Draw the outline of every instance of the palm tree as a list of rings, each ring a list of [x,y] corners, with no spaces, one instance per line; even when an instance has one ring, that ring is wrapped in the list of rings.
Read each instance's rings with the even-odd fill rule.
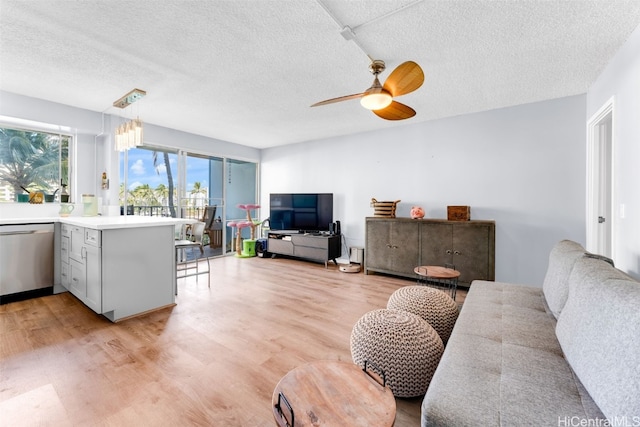
[[[203,188],[201,183],[197,181],[196,183],[195,181],[193,187],[189,194],[196,196],[200,194],[202,194],[206,197],[208,194],[208,190],[207,188]]]
[[[160,183],[154,190],[155,195],[159,202],[159,203],[162,207],[162,216],[166,215],[166,213],[164,207],[166,205],[169,193],[168,188],[164,184]]]
[[[0,128],[0,164],[4,167],[0,167],[0,181],[6,182],[13,187],[14,193],[20,193],[22,187],[36,190],[51,191],[53,187],[57,188],[61,178],[60,174],[62,171],[62,177],[68,176],[68,137],[66,136],[4,128]]]
[[[207,201],[208,190],[202,187],[201,182],[195,181],[193,187],[189,193],[194,197],[190,198],[190,202],[191,206],[195,212],[194,213],[201,218],[200,211],[206,205]],[[199,197],[199,195],[204,195],[204,197]]]
[[[154,191],[150,188],[149,184],[142,184],[134,189],[131,193],[134,198],[136,205],[141,206],[151,206],[159,204],[155,197]]]
[[[165,168],[166,168],[168,185],[168,201],[171,217],[177,217],[174,202],[174,184],[173,179],[168,152],[164,151],[163,153],[162,151]],[[158,175],[160,174],[159,170],[158,157],[158,151],[153,151],[153,164],[156,171]]]
[[[166,201],[168,198],[169,192],[168,188],[164,184],[160,183],[154,190],[157,199],[159,200],[160,204],[164,205]]]

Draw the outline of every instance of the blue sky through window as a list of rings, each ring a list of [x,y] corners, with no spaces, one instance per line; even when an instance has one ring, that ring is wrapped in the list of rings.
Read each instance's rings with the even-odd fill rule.
[[[148,149],[142,149],[138,148],[129,150],[128,155],[129,164],[128,171],[128,189],[132,190],[141,185],[148,184],[153,190],[160,184],[168,185],[166,169],[163,158],[162,152],[158,152],[157,169],[153,163],[153,151]],[[195,182],[200,182],[201,188],[209,188],[209,159],[189,156],[187,159],[187,177],[186,190],[188,194],[193,188]],[[169,153],[169,162],[174,180],[174,184],[177,184],[177,154],[173,153]],[[124,156],[121,155],[120,182],[124,182],[124,169],[122,164]]]

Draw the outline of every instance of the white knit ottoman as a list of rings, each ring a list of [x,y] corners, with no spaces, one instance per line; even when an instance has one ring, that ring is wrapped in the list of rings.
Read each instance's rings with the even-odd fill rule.
[[[444,345],[446,345],[456,321],[459,313],[458,307],[454,300],[447,294],[440,290],[423,286],[406,286],[395,291],[390,297],[386,308],[406,311],[418,315],[429,323],[437,332],[442,340]]]
[[[437,332],[423,319],[419,316],[405,311],[384,309],[379,309],[367,313],[359,319],[353,328],[350,341],[352,358],[354,363],[363,366],[365,360],[380,368],[385,374],[387,383],[395,397],[413,397],[425,394],[429,384],[444,350],[444,346]]]

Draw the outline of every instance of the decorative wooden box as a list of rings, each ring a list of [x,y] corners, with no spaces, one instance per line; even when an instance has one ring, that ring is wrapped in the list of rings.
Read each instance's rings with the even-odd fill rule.
[[[447,219],[450,221],[470,221],[470,206],[447,206]]]

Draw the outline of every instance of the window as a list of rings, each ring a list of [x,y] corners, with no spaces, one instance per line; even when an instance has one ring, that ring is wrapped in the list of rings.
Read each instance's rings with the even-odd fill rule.
[[[257,163],[159,147],[141,146],[120,153],[120,206],[122,215],[167,216],[203,220],[205,213],[214,215],[214,227],[210,229],[209,240],[205,237],[209,257],[234,252],[233,244],[236,240],[232,234],[233,229],[224,225],[228,219],[246,219],[247,212],[238,208],[237,204],[253,204],[258,200],[258,167]],[[259,219],[258,212],[252,211],[252,215]]]
[[[124,205],[128,206],[126,214],[133,215],[177,217],[177,193],[176,184],[177,154],[171,150],[137,147],[120,154],[120,192],[119,196],[121,211],[124,215]]]
[[[45,201],[59,201],[59,193],[61,189],[61,184],[69,185],[69,149],[72,139],[71,135],[5,127],[0,127],[0,202],[21,201],[28,201],[27,192],[41,192],[45,194]]]

